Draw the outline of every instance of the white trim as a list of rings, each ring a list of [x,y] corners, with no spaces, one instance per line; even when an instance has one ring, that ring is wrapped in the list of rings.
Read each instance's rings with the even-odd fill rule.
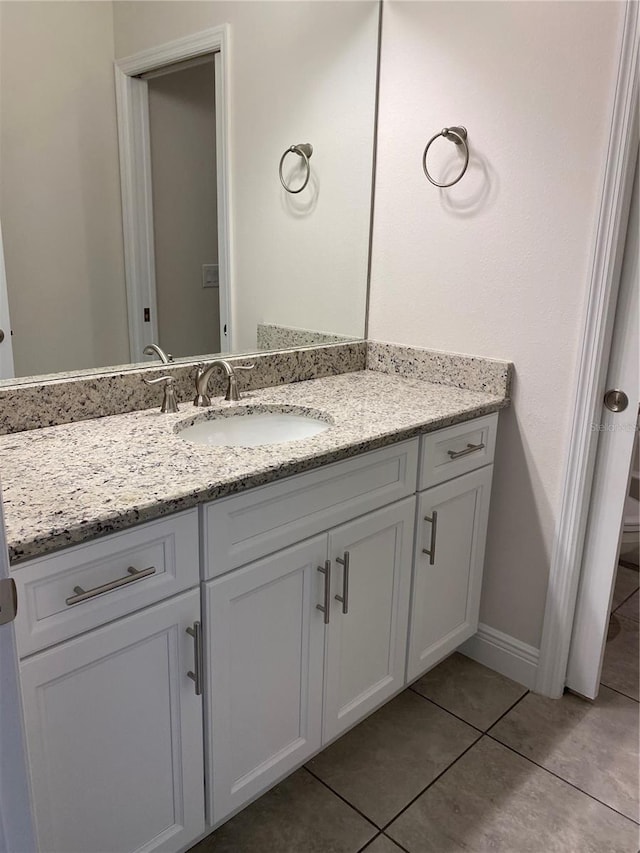
[[[232,354],[234,337],[234,292],[232,288],[232,273],[231,248],[232,244],[230,176],[231,162],[229,92],[230,42],[228,28],[223,42],[224,46],[215,56],[216,142],[218,236],[219,292],[220,332],[220,352]]]
[[[534,687],[539,657],[539,650],[509,635],[503,633],[485,624],[480,623],[476,634],[464,643],[459,649],[461,653],[497,672],[531,689]]]
[[[125,267],[129,324],[130,355],[133,362],[142,360],[144,347],[158,338],[156,299],[148,104],[147,83],[136,76],[165,66],[211,53],[215,55],[218,232],[220,315],[220,328],[232,328],[231,306],[232,302],[230,250],[229,125],[228,72],[229,66],[229,25],[221,25],[143,51],[115,62],[116,101],[118,122]],[[142,319],[145,306],[151,309],[151,322],[145,324]],[[222,351],[230,351],[230,335],[227,335]]]
[[[611,342],[623,248],[637,146],[638,56],[639,34],[637,1],[627,0],[622,30],[620,58],[601,203],[592,258],[590,286],[567,466],[565,476],[560,520],[552,556],[538,671],[535,690],[547,696],[560,697],[564,688],[590,497],[593,480],[597,433],[590,430],[590,424],[598,420]]]
[[[4,334],[4,338],[0,345],[0,379],[6,379],[15,378],[15,373],[12,342],[12,336],[8,294],[4,256],[1,224],[0,227],[0,322]]]

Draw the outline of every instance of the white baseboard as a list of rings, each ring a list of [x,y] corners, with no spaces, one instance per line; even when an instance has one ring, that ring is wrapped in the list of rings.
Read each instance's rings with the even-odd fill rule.
[[[509,635],[503,633],[487,625],[481,623],[476,634],[464,643],[459,649],[461,653],[497,672],[533,690],[535,682],[539,656],[539,649],[529,645]]]

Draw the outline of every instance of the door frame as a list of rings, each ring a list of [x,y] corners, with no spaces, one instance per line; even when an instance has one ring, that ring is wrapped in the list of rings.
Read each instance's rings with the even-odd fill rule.
[[[0,344],[0,379],[9,379],[15,377],[15,373],[12,342],[12,336],[8,295],[1,223],[0,224],[0,320],[2,324],[2,330],[4,334],[4,338]]]
[[[568,456],[565,472],[560,518],[552,555],[535,691],[547,696],[558,697],[563,693],[576,606],[587,520],[593,486],[598,433],[591,430],[591,424],[599,421],[611,345],[638,141],[638,61],[640,37],[638,5],[634,0],[627,0],[622,27],[618,68],[609,141],[600,206],[591,261],[591,273]]]
[[[145,346],[158,341],[149,120],[147,82],[137,76],[171,64],[213,53],[215,65],[217,209],[218,223],[217,235],[218,247],[221,352],[231,352],[233,347],[230,198],[229,44],[231,27],[225,24],[156,46],[114,62],[122,203],[125,273],[127,296],[130,355],[132,362],[142,361]],[[151,322],[143,322],[144,308],[150,308]]]

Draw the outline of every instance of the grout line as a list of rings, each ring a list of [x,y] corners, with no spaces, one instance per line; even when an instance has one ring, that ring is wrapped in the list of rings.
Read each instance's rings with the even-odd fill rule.
[[[350,802],[342,795],[335,790],[326,782],[312,771],[307,765],[303,765],[304,769],[314,778],[329,790],[335,795],[376,829],[377,833],[380,834],[381,828],[370,818]],[[374,839],[371,839],[368,843]]]
[[[414,797],[390,820],[382,827],[383,834],[386,834],[386,830],[432,786],[465,755],[475,746],[479,743],[484,735],[479,732],[480,736],[473,741],[468,747],[432,780]]]
[[[364,853],[367,849],[376,839],[380,837],[381,833],[379,831],[377,835],[376,835],[371,839],[365,843],[365,845],[360,848],[355,852],[357,853]]]
[[[622,691],[611,686],[603,681],[601,681],[600,684],[608,689],[609,689],[616,693],[637,703],[640,703],[640,700],[623,692]]]
[[[638,826],[640,826],[639,822],[617,810],[617,809],[603,801],[546,767],[540,764],[529,757],[517,751],[516,749],[501,741],[489,734],[485,735],[496,743],[503,746],[515,754],[552,776],[563,782],[593,800],[599,803],[620,816],[628,820]]]
[[[412,691],[416,695],[443,711],[472,728],[479,733],[484,734],[483,730],[473,724],[470,723],[462,717],[458,715],[441,705],[431,698],[424,695],[410,686],[408,689]]]
[[[618,610],[625,604],[637,593],[640,588],[640,587],[638,587],[632,592],[612,611],[610,615],[617,613]]]
[[[401,850],[405,852],[403,853],[409,853],[411,852],[396,840],[390,836],[383,832],[381,835],[386,838],[399,848]]]
[[[518,705],[525,697],[529,695],[530,691],[528,690],[502,714],[498,717],[492,725],[487,729],[485,733],[488,734],[491,729],[492,729]]]

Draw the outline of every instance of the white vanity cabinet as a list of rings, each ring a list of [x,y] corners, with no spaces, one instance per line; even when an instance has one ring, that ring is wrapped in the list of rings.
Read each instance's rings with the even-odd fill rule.
[[[333,463],[15,566],[11,571],[18,588],[17,633],[32,793],[40,853],[178,853],[246,805],[455,649],[477,629],[497,416],[491,415]]]
[[[270,504],[270,486],[204,507],[205,525],[216,559],[206,567],[210,575],[229,565],[238,549],[269,548],[269,543],[325,527],[327,518],[352,520],[205,582],[204,608],[208,710],[207,717],[209,822],[215,825],[276,782],[403,687],[410,594],[418,441],[412,440],[278,483]],[[225,529],[228,552],[215,549],[215,530]],[[388,501],[390,495],[404,498],[361,515],[362,508]]]
[[[26,736],[37,837],[40,853],[119,853],[181,850],[204,831],[202,699],[187,672],[195,670],[194,638],[186,631],[200,621],[197,511],[193,510],[17,566],[13,573],[19,588],[17,629]],[[128,569],[155,571],[134,580]],[[148,606],[131,613],[134,602]],[[44,646],[31,655],[33,645]]]
[[[445,657],[477,631],[497,422],[496,414],[423,436],[422,448],[418,495],[411,620],[410,624],[407,678],[411,682]]]

